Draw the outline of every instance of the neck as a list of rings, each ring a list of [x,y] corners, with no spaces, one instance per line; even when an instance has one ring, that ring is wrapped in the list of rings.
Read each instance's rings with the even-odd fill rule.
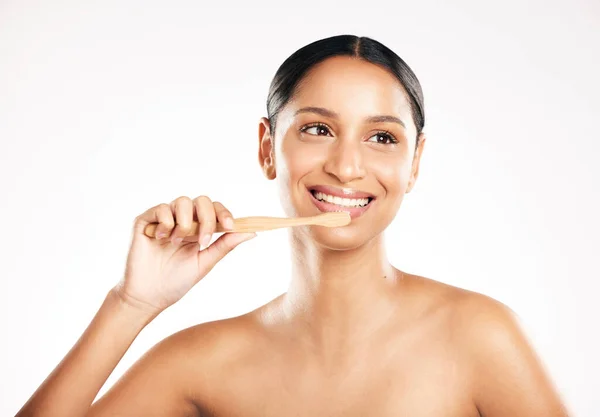
[[[400,274],[388,261],[382,234],[360,247],[350,250],[332,250],[317,246],[299,232],[291,232],[292,254],[292,279],[288,290],[283,300],[283,307],[287,317],[296,323],[296,328],[302,329],[303,338],[319,350],[336,350],[344,345],[365,340],[374,332],[388,321],[397,306],[393,292]]]

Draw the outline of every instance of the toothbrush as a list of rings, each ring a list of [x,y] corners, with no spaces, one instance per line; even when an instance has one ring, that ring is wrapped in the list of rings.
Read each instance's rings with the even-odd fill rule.
[[[314,225],[326,227],[341,227],[349,224],[351,220],[349,212],[328,212],[317,215],[306,217],[284,218],[260,216],[239,218],[233,220],[234,226],[230,229],[224,229],[220,223],[217,224],[215,233],[242,232],[259,232],[283,228],[310,225]],[[155,237],[155,233],[158,223],[151,223],[145,227],[144,234],[149,237]],[[199,222],[193,221],[192,228],[186,237],[198,235]]]

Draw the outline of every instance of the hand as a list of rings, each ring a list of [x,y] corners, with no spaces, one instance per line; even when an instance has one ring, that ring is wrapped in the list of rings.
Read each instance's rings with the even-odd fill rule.
[[[125,302],[153,313],[157,314],[179,300],[198,282],[212,270],[216,263],[239,244],[256,236],[256,233],[225,233],[209,246],[217,221],[229,230],[233,225],[233,216],[221,203],[213,202],[206,196],[200,196],[193,200],[187,197],[181,197],[168,204],[160,204],[150,209],[136,218],[133,230],[133,237],[127,260],[126,268],[124,277],[114,289]],[[144,233],[145,227],[151,223],[158,223],[155,238],[149,238]],[[193,220],[197,220],[200,226],[198,236],[185,237],[191,230]]]

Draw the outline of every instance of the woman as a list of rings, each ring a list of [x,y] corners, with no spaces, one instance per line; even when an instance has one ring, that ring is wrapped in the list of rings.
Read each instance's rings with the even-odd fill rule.
[[[103,384],[140,331],[159,314],[182,297],[231,250],[254,234],[225,233],[209,246],[216,222],[230,228],[233,215],[224,206],[204,196],[192,199],[185,197],[151,208],[136,219],[132,243],[123,280],[109,292],[101,308],[76,345],[20,411],[19,416],[417,416],[555,417],[567,415],[564,406],[508,308],[488,297],[400,271],[387,261],[383,232],[395,216],[406,193],[414,187],[425,142],[423,98],[419,82],[408,66],[387,47],[367,37],[337,36],[312,43],[294,53],[280,67],[272,83],[267,102],[268,116],[259,123],[259,161],[267,179],[278,181],[282,203],[288,216],[311,216],[323,211],[344,210],[351,212],[352,223],[340,228],[306,227],[290,229],[293,266],[289,291],[263,306],[239,317],[202,324],[176,333],[154,346],[101,398],[92,404]],[[151,222],[159,222],[156,239],[146,237],[142,230]],[[199,236],[184,238],[193,220],[200,221]]]

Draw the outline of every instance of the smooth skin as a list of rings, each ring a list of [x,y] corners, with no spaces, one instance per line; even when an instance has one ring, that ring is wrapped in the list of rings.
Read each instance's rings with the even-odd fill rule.
[[[264,306],[239,317],[200,324],[165,338],[136,362],[103,397],[93,403],[98,392],[140,331],[164,310],[176,302],[236,246],[255,235],[227,232],[201,252],[198,245],[209,242],[217,221],[227,226],[234,216],[221,204],[204,197],[192,199],[185,197],[152,208],[137,218],[124,277],[108,294],[99,311],[77,343],[16,416],[223,416],[266,417],[272,416],[565,417],[568,412],[510,309],[489,297],[397,270],[387,259],[383,233],[398,211],[405,195],[414,187],[426,138],[421,133],[419,145],[406,94],[396,79],[382,68],[354,58],[336,56],[314,67],[278,117],[274,138],[266,117],[259,124],[259,161],[267,179],[278,181],[285,212],[292,217],[319,214],[307,191],[310,186],[323,185],[367,191],[376,197],[368,211],[347,226],[333,229],[309,226],[289,230],[293,263],[289,290]],[[152,239],[142,234],[145,225],[157,221],[162,238]],[[181,239],[195,218],[201,223],[199,237]],[[368,120],[373,116],[393,116],[386,119]]]

